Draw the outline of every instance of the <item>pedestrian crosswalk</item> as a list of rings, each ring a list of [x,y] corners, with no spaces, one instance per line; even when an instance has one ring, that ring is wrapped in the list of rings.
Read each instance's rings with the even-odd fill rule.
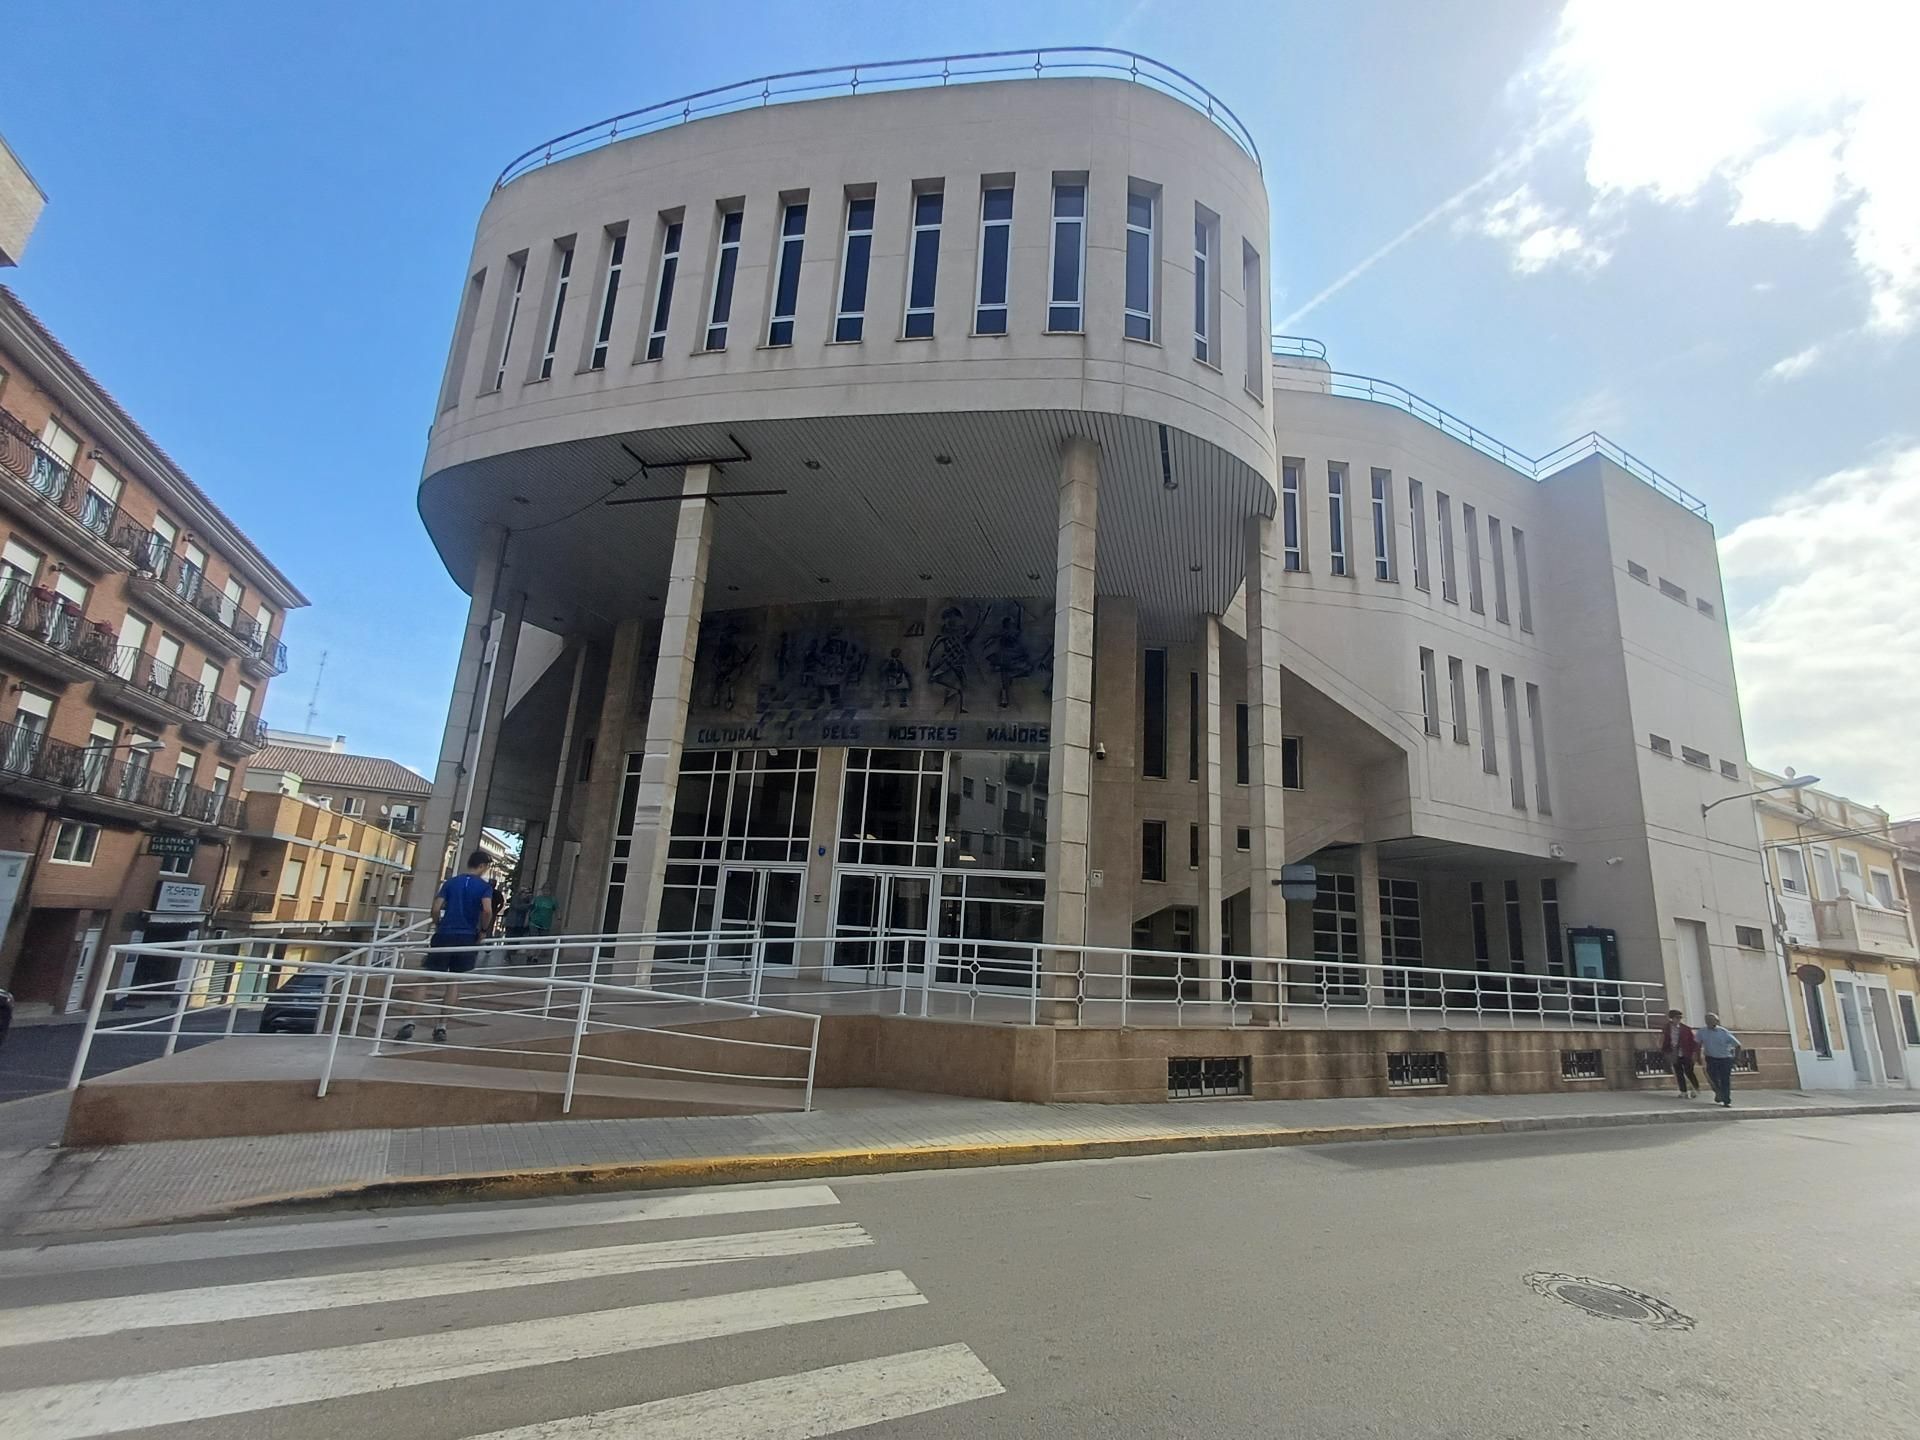
[[[847,1360],[845,1337],[821,1344],[830,1363],[793,1371],[786,1362],[842,1322],[923,1311],[930,1301],[903,1271],[870,1264],[861,1253],[875,1241],[860,1225],[792,1212],[838,1206],[830,1186],[799,1185],[515,1209],[392,1214],[0,1251],[0,1385],[0,1440],[79,1440],[165,1425],[206,1424],[210,1435],[331,1433],[328,1404],[416,1406],[423,1387],[504,1377],[519,1402],[533,1396],[543,1418],[502,1428],[462,1425],[469,1440],[712,1440],[820,1437],[990,1399],[1004,1388],[968,1345],[921,1327],[911,1339],[945,1341]],[[704,1347],[699,1365],[658,1370],[637,1357],[678,1347]],[[660,1373],[725,1376],[731,1383],[658,1394]],[[716,1348],[778,1333],[777,1344],[731,1354]],[[769,1215],[817,1223],[738,1229]],[[657,1235],[662,1224],[681,1230],[726,1226],[715,1233]],[[411,1306],[389,1337],[378,1319]],[[420,1313],[451,1317],[421,1333]],[[593,1370],[585,1393],[571,1382],[584,1366]],[[592,1367],[594,1361],[631,1356],[635,1364]],[[415,1433],[411,1420],[379,1433]]]

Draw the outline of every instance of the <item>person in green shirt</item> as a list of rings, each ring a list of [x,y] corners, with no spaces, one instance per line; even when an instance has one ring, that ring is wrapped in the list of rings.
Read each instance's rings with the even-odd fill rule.
[[[556,906],[556,902],[548,887],[543,886],[536,894],[528,907],[527,922],[528,933],[535,935],[544,935],[551,932]]]

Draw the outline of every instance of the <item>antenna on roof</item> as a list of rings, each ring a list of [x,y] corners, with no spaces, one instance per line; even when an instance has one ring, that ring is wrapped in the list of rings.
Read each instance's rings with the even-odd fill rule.
[[[318,710],[318,702],[322,680],[329,652],[323,650],[320,655],[314,686],[306,714],[305,728],[308,733],[312,733]]]

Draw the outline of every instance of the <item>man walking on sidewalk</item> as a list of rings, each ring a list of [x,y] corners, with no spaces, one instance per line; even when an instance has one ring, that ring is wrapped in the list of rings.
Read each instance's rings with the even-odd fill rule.
[[[1705,1055],[1705,1062],[1716,1103],[1730,1108],[1732,1075],[1741,1046],[1738,1037],[1720,1025],[1717,1014],[1707,1013],[1705,1026],[1699,1033],[1699,1044]]]
[[[1680,1009],[1669,1010],[1667,1023],[1662,1033],[1662,1048],[1669,1068],[1675,1077],[1681,1097],[1697,1096],[1700,1090],[1694,1061],[1700,1050],[1699,1041],[1692,1027],[1684,1023]]]
[[[437,1020],[433,1033],[434,1042],[447,1041],[446,1021],[458,1000],[458,975],[474,970],[480,941],[490,931],[493,920],[493,888],[486,875],[491,859],[484,850],[475,849],[468,857],[468,871],[444,882],[434,900],[432,910],[434,929],[422,968],[446,975],[444,984],[420,986],[417,995],[423,1000],[427,990],[439,989]],[[416,1029],[413,1020],[402,1024],[393,1037],[396,1042],[410,1041]]]

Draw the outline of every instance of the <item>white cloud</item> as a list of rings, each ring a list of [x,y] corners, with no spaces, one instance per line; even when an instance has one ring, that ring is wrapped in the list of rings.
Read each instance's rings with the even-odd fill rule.
[[[1917,677],[1920,673],[1920,564],[1920,445],[1912,445],[1824,478],[1734,529],[1719,545],[1731,597],[1753,596],[1730,613],[1750,754],[1773,770],[1788,765],[1821,775],[1828,788],[1889,809],[1899,818],[1920,813],[1920,747],[1911,742]]]
[[[1814,343],[1775,362],[1764,374],[1767,379],[1785,381],[1796,379],[1805,374],[1821,361],[1827,348],[1824,343]]]
[[[1692,204],[1716,181],[1732,188],[1730,223],[1770,223],[1816,230],[1838,209],[1845,208],[1852,258],[1867,286],[1869,325],[1896,335],[1920,326],[1920,165],[1914,164],[1914,137],[1920,134],[1920,88],[1912,78],[1912,56],[1920,51],[1920,5],[1870,0],[1686,0],[1567,0],[1551,52],[1525,81],[1541,98],[1554,125],[1570,121],[1585,140],[1584,177],[1600,199],[1641,193],[1664,203]]]
[[[1557,212],[1542,204],[1527,184],[1486,206],[1473,226],[1482,234],[1509,246],[1514,268],[1522,274],[1535,274],[1555,263],[1565,263],[1578,268],[1594,269],[1606,263],[1611,254]]]

